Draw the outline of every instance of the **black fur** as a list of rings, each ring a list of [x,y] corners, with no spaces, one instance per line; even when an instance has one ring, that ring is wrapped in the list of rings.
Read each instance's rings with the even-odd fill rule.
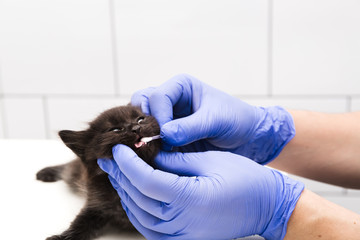
[[[159,125],[153,117],[144,115],[139,108],[128,105],[114,108],[108,110],[99,115],[96,119],[89,124],[89,129],[82,131],[73,131],[65,130],[58,132],[62,141],[79,157],[73,161],[66,164],[57,166],[44,168],[37,173],[37,179],[46,182],[53,182],[61,179],[68,183],[73,190],[85,196],[87,200],[85,205],[67,230],[60,234],[47,238],[47,240],[89,240],[98,236],[102,233],[105,226],[112,225],[123,231],[136,231],[129,221],[121,205],[119,196],[110,183],[106,174],[97,166],[97,159],[102,158],[112,158],[112,147],[119,143],[127,145],[133,149],[137,154],[141,158],[151,165],[161,146],[160,140],[155,140],[137,149],[134,144],[142,137],[146,137],[158,135],[160,131]]]

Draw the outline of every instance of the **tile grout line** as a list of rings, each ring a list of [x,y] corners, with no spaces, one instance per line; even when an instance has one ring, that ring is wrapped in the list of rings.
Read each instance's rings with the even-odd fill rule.
[[[114,89],[115,96],[119,96],[120,94],[119,77],[118,60],[117,53],[118,55],[117,46],[117,40],[116,29],[115,4],[114,0],[109,0],[109,9],[110,27],[111,39],[112,53],[113,71],[114,85],[115,91]]]
[[[44,121],[45,135],[46,139],[50,139],[50,120],[48,104],[48,99],[46,95],[43,95],[42,97],[42,101],[44,116]]]
[[[268,61],[267,65],[268,83],[267,96],[269,97],[273,96],[273,3],[274,5],[273,0],[268,0],[268,25],[267,23],[268,31],[268,48],[267,55]]]
[[[312,191],[315,193],[323,197],[345,197],[347,196],[346,189],[343,189],[339,192],[323,191]]]
[[[343,188],[341,192],[342,196],[347,196],[348,194],[348,189],[347,188]]]
[[[232,95],[236,97],[247,98],[253,98],[272,99],[310,99],[308,98],[315,99],[320,99],[327,100],[325,99],[342,100],[346,100],[348,97],[348,95],[325,94],[321,95],[322,94],[315,95],[317,94],[292,94],[294,95],[288,94],[279,94],[268,96],[270,95],[262,94],[250,95],[238,94]],[[353,96],[351,97],[355,97],[357,96]]]
[[[54,98],[107,98],[120,97],[120,96],[105,94],[77,93],[7,93],[2,95],[5,97],[22,98],[44,97],[42,96],[46,95],[47,97]],[[121,97],[127,97],[132,96],[129,94],[123,94]]]
[[[5,139],[9,138],[9,137],[7,129],[7,122],[5,114],[6,113],[5,110],[5,105],[4,100],[5,100],[3,96],[0,96],[0,100],[3,100],[1,101],[0,102],[0,110],[1,110],[0,114],[2,117],[2,123],[0,127],[2,127],[3,131],[3,134]]]
[[[2,95],[4,92],[3,85],[2,70],[2,63],[0,60],[0,94]]]
[[[352,110],[352,96],[350,95],[346,97],[346,104],[347,112],[351,112]]]
[[[4,104],[5,99],[3,85],[2,71],[1,62],[0,63],[0,101],[0,115],[2,118],[2,123],[0,127],[3,131],[4,138],[7,139],[8,137],[7,125],[6,118],[5,113],[6,115],[5,108],[5,102]]]
[[[279,94],[270,96],[266,94],[233,94],[232,96],[236,97],[247,98],[282,99],[306,99],[310,98],[315,99],[334,99],[338,100],[341,99],[345,100],[355,98],[360,98],[359,94],[350,95],[342,94],[292,94],[294,95],[288,94]],[[8,93],[4,94],[0,94],[3,98],[9,97],[12,98],[25,98],[42,97],[46,94],[47,98],[71,98],[75,99],[88,98],[102,99],[111,98],[130,98],[133,94],[121,94],[114,96],[115,95],[99,94],[85,94],[81,93],[77,94],[73,94],[59,93],[60,94],[52,93],[48,93],[50,94],[42,93]]]

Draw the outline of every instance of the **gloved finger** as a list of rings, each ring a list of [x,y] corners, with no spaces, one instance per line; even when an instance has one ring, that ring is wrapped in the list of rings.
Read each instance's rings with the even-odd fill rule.
[[[111,159],[98,159],[97,162],[100,168],[105,172],[110,175],[114,178],[116,179],[116,176],[120,174],[119,168],[118,167],[115,161]]]
[[[210,129],[211,128],[210,123],[207,119],[203,118],[207,116],[199,110],[199,111],[193,114],[186,117],[174,120],[164,124],[161,130],[161,134],[162,140],[173,146],[183,146],[199,140],[212,137]]]
[[[165,221],[162,219],[157,218],[157,217],[150,214],[139,207],[127,193],[125,190],[121,189],[119,195],[124,204],[125,204],[130,212],[134,215],[141,225],[148,229],[150,229],[157,232],[167,234],[173,234],[178,230],[176,229],[183,228],[175,218]],[[163,207],[166,208],[165,204]]]
[[[154,162],[157,168],[163,171],[175,174],[181,176],[186,176],[195,177],[199,179],[203,177],[211,177],[218,173],[218,169],[217,165],[221,164],[223,169],[229,167],[228,171],[231,171],[232,165],[228,163],[227,158],[231,155],[235,155],[230,153],[217,151],[197,152],[182,153],[180,152],[168,152],[162,151],[155,157]],[[240,156],[236,156],[239,158],[238,162],[241,163]],[[244,158],[244,161],[251,161],[249,160]]]
[[[122,191],[124,190],[137,205],[142,209],[152,215],[160,219],[167,221],[173,218],[176,214],[176,210],[168,206],[162,202],[152,199],[146,196],[136,189],[126,177],[118,168],[116,162],[113,160],[99,160],[98,162],[100,166],[104,171],[109,173],[108,177],[111,183],[121,198]],[[112,168],[113,170],[108,171]]]
[[[174,210],[162,202],[152,199],[144,195],[135,188],[126,177],[122,173],[119,180],[116,180],[110,176],[109,177],[110,181],[118,192],[119,192],[119,196],[122,190],[126,192],[129,197],[134,201],[137,206],[152,215],[160,219],[167,221],[174,217]]]
[[[133,225],[146,239],[151,240],[166,239],[165,237],[164,239],[164,234],[151,230],[141,225],[140,223],[128,208],[124,202],[122,200],[121,202],[122,206],[126,213],[130,221]]]
[[[118,191],[121,191],[122,189],[120,185],[112,176],[108,175],[108,178],[114,189]]]
[[[200,172],[197,168],[198,163],[200,156],[201,158],[202,153],[192,153],[170,152],[166,152],[162,151],[155,157],[154,162],[157,168],[167,172],[173,173],[182,176],[199,176]],[[199,166],[202,167],[204,166]]]
[[[193,107],[194,103],[192,98],[193,84],[190,80],[192,77],[184,74],[175,76],[154,90],[149,99],[149,105],[151,113],[158,121],[161,128],[165,123],[166,123],[174,119],[174,115],[180,117],[185,115],[190,114],[190,111]],[[177,112],[173,112],[174,109]]]
[[[155,88],[153,87],[148,87],[150,88],[143,89],[136,92],[132,95],[131,100],[131,105],[135,106],[140,107],[143,112],[147,115],[150,115],[149,98],[150,94],[151,95]]]
[[[113,156],[120,171],[126,176],[133,186],[139,190],[143,194],[148,197],[159,201],[168,203],[173,201],[176,197],[181,189],[181,185],[183,180],[178,176],[174,174],[169,173],[154,169],[137,156],[133,150],[127,146],[119,144],[113,147]]]

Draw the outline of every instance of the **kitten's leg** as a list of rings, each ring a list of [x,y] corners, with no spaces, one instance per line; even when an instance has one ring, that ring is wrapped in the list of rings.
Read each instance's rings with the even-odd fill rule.
[[[103,212],[99,210],[92,208],[85,207],[81,211],[77,216],[68,229],[59,235],[55,235],[46,239],[47,240],[89,240],[94,238],[99,235],[101,231],[110,220],[111,216],[105,216]]]
[[[39,180],[45,182],[54,182],[62,179],[61,175],[63,170],[64,170],[65,165],[57,165],[59,166],[47,167],[39,171],[36,175],[37,180]]]
[[[79,158],[75,160],[62,165],[47,167],[39,171],[36,175],[37,180],[45,182],[54,182],[60,180],[64,180],[71,188],[73,190],[78,193],[82,194],[86,193],[86,185],[87,173],[85,168],[81,162]]]

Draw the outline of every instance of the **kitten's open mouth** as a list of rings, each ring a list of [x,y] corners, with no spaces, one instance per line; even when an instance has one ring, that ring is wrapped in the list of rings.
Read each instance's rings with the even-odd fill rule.
[[[133,145],[137,148],[140,148],[145,145],[147,144],[147,143],[140,140],[140,141],[137,142]]]
[[[143,137],[139,139],[140,140],[133,145],[137,148],[140,148],[147,144],[148,143],[156,139],[159,139],[160,137],[160,135],[154,135],[156,136],[148,137]]]

